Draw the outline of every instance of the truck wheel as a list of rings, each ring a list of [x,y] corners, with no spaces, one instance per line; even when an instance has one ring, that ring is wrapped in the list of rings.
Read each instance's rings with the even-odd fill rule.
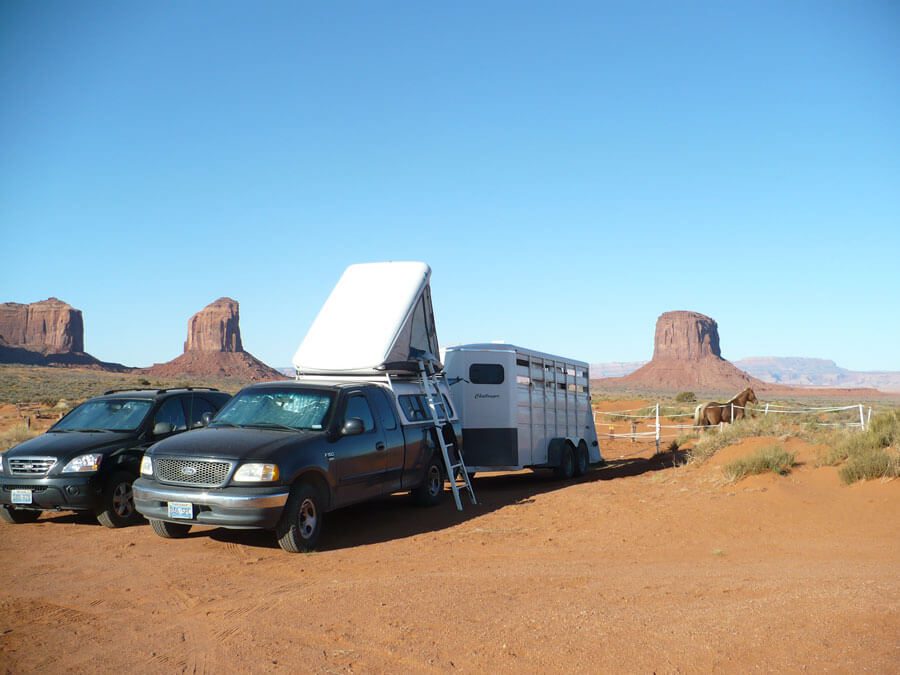
[[[589,458],[587,444],[582,440],[579,444],[575,452],[575,467],[574,476],[582,476],[586,474],[589,468]]]
[[[101,507],[95,514],[99,522],[107,528],[118,528],[123,527],[141,522],[142,516],[137,512],[134,504],[132,484],[134,480],[133,476],[126,472],[117,472],[112,475],[105,485],[101,497]]]
[[[426,466],[423,482],[421,485],[411,491],[411,494],[415,503],[420,506],[434,506],[438,504],[442,501],[444,490],[444,473],[441,461],[435,452]]]
[[[293,487],[290,496],[280,519],[276,527],[276,535],[280,546],[283,550],[293,553],[314,551],[321,533],[323,516],[323,499],[317,489],[309,483],[302,483]]]
[[[567,442],[562,451],[560,458],[560,464],[554,470],[556,478],[563,480],[569,480],[575,475],[575,454],[571,445]]]
[[[14,507],[4,505],[0,507],[0,519],[7,523],[16,524],[32,523],[38,520],[41,514],[39,510],[18,509]]]
[[[174,538],[182,538],[186,536],[191,529],[191,525],[187,524],[173,523],[154,519],[150,519],[150,525],[154,532],[160,537],[169,539]]]

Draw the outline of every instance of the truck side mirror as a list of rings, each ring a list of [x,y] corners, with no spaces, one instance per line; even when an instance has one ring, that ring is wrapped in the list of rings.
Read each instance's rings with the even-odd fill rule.
[[[201,416],[200,422],[203,427],[207,427],[215,414],[211,412],[204,412]]]
[[[359,418],[354,417],[346,420],[343,425],[340,432],[341,436],[350,436],[362,434],[364,431],[364,426],[363,421]]]
[[[156,437],[166,435],[172,433],[174,430],[174,425],[170,423],[166,422],[157,422],[153,428],[153,435]]]

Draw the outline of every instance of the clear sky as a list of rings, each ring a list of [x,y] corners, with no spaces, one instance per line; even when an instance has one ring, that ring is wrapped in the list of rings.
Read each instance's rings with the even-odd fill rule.
[[[383,260],[424,260],[433,267],[433,300],[442,344],[502,339],[594,362],[649,359],[655,320],[664,311],[689,308],[717,319],[725,358],[763,355],[829,357],[847,368],[900,370],[900,5],[895,0],[736,2],[381,2],[41,2],[5,0],[0,10],[0,301],[34,302],[54,295],[84,311],[86,349],[101,359],[141,366],[174,358],[181,352],[189,316],[222,295],[239,300],[244,347],[271,365],[286,367],[312,319],[347,264]]]

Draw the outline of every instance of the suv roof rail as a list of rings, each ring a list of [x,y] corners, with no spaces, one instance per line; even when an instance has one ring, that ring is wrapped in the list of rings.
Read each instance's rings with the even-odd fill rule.
[[[176,391],[183,390],[192,391],[196,390],[201,391],[212,391],[217,392],[222,391],[217,388],[211,387],[194,387],[189,386],[185,387],[155,388],[138,387],[134,387],[119,389],[113,389],[105,391],[102,395],[108,395],[116,393],[135,391],[142,391],[155,392],[159,394],[171,391]]]

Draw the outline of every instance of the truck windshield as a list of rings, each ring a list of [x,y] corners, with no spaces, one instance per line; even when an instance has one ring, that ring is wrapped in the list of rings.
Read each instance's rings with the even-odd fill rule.
[[[295,389],[277,390],[267,389],[239,393],[217,414],[211,426],[247,426],[301,429],[322,429],[334,399],[333,393],[317,390],[301,390]]]
[[[144,399],[109,399],[88,401],[76,408],[56,424],[50,431],[117,431],[128,432],[136,430],[141,424],[152,406],[152,401]]]

